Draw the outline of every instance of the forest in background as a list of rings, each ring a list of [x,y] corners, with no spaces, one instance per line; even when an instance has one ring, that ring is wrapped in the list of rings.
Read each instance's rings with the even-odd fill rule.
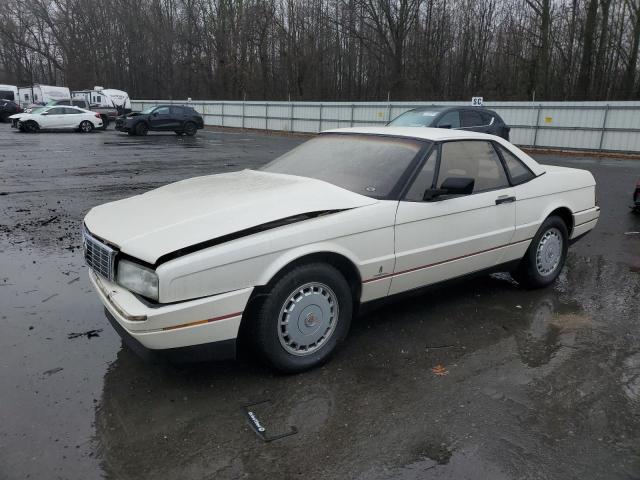
[[[488,100],[609,100],[640,99],[638,52],[640,40],[640,0],[0,0],[0,83],[24,85],[35,83],[66,85],[73,89],[91,88],[96,85],[127,90],[132,98],[182,99],[369,101],[373,100],[458,100],[481,94]]]

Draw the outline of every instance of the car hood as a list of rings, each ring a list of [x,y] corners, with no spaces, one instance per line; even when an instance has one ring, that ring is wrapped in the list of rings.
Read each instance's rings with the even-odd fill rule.
[[[92,234],[116,246],[123,252],[153,265],[162,256],[190,246],[271,222],[302,214],[332,210],[350,209],[376,203],[375,199],[357,194],[328,183],[310,178],[248,170],[198,177],[170,184],[133,197],[98,206],[89,211],[85,218],[85,225]]]

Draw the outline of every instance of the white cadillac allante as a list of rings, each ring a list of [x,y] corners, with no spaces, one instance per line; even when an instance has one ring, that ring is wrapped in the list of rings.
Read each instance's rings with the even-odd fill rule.
[[[321,134],[259,169],[192,178],[139,195],[93,208],[84,219],[83,244],[91,279],[115,328],[132,347],[181,355],[185,351],[199,358],[234,356],[237,338],[247,339],[270,365],[284,371],[301,371],[325,361],[347,334],[352,316],[360,304],[471,273],[487,271],[509,271],[524,287],[543,287],[553,282],[563,268],[569,244],[594,228],[599,216],[593,176],[587,171],[538,164],[526,154],[500,137],[464,131],[386,127],[339,129]]]

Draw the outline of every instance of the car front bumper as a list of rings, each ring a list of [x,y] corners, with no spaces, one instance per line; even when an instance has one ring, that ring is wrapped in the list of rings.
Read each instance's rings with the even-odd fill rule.
[[[238,333],[243,312],[254,288],[248,288],[203,298],[169,304],[150,305],[142,301],[129,291],[97,275],[90,270],[90,279],[100,298],[111,321],[126,343],[138,345],[146,349],[158,351],[169,350],[182,352],[192,347],[199,347],[200,351],[206,346],[207,350],[215,350],[216,345],[220,346],[220,355],[212,355],[217,358],[225,358],[233,355],[235,343]]]

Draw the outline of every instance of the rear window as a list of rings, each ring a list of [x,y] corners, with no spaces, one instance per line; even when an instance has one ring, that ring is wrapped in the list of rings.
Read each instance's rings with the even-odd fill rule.
[[[0,91],[0,99],[9,100],[13,101],[14,99],[15,101],[14,93],[13,91],[1,90]]]
[[[528,181],[535,177],[535,176],[521,160],[502,146],[498,145],[498,149],[500,150],[513,184],[520,184]]]

